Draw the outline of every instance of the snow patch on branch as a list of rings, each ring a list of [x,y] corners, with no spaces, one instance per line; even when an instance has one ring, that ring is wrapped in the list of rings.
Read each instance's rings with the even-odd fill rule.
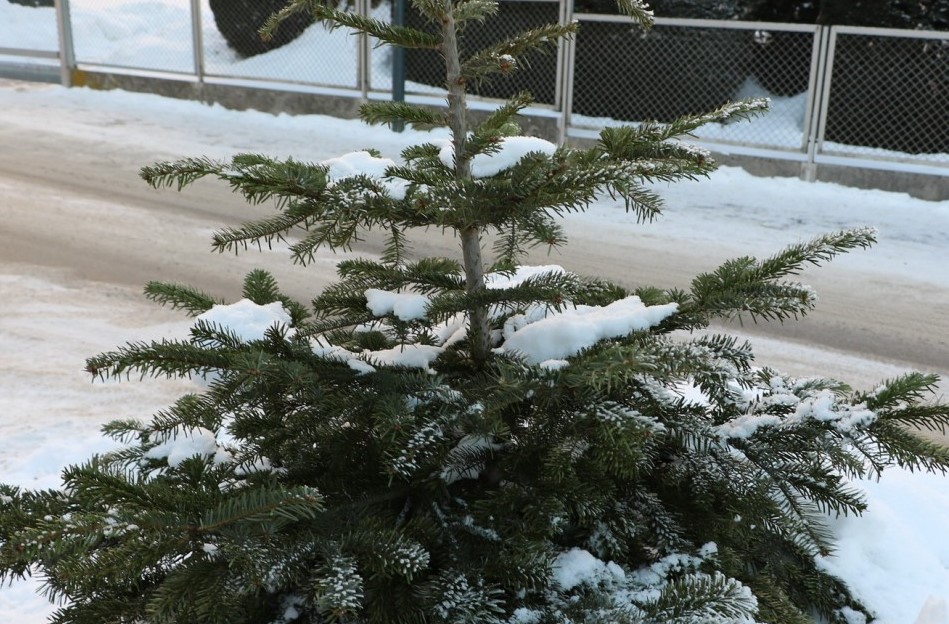
[[[595,587],[603,580],[625,580],[626,576],[622,568],[613,562],[606,563],[596,557],[586,550],[578,548],[574,548],[557,556],[553,563],[551,571],[552,578],[557,586],[563,590],[568,591],[580,585],[587,585]]]
[[[336,345],[329,344],[323,337],[311,340],[311,348],[317,356],[346,364],[361,374],[375,372],[378,366],[398,366],[427,369],[444,350],[467,336],[468,326],[467,316],[460,312],[430,328],[437,344],[403,344],[392,348],[373,351],[365,350],[357,353]],[[428,296],[412,292],[396,292],[377,289],[368,289],[363,292],[367,300],[367,309],[374,315],[380,317],[391,314],[403,321],[423,320],[427,318],[427,309],[431,301]],[[565,269],[557,265],[519,266],[515,271],[489,274],[485,276],[485,286],[492,289],[513,288],[530,279],[546,275],[566,273]],[[567,362],[562,358],[546,358],[540,365],[551,370],[566,366]],[[380,319],[367,326],[357,327],[356,331],[385,330],[387,326],[385,319]],[[543,318],[534,309],[530,318],[535,321]],[[493,310],[492,315],[496,317],[501,314],[501,310]]]
[[[145,454],[146,458],[159,460],[165,459],[170,467],[176,467],[186,460],[193,457],[214,457],[214,464],[219,465],[233,461],[233,456],[218,444],[215,434],[207,429],[198,427],[189,431],[173,435],[163,442],[148,450]]]
[[[367,299],[367,308],[376,316],[384,316],[388,314],[393,314],[402,321],[420,320],[426,318],[426,309],[430,302],[430,298],[424,295],[413,293],[401,293],[375,289],[367,289],[364,293]]]
[[[717,111],[710,113],[704,117],[712,121],[725,122],[735,115],[741,113],[755,111],[765,111],[769,109],[771,105],[771,99],[766,98],[755,98],[741,102],[729,103]]]
[[[717,434],[722,439],[747,439],[766,428],[783,429],[801,426],[813,421],[827,423],[836,430],[844,434],[867,427],[879,417],[875,412],[867,408],[865,403],[849,404],[833,391],[825,388],[804,396],[799,396],[807,380],[798,381],[789,388],[783,378],[776,377],[771,380],[770,393],[765,393],[759,388],[757,394],[748,393],[748,402],[745,413],[716,427]]]
[[[366,355],[373,364],[425,369],[429,368],[434,360],[444,351],[444,347],[420,344],[407,344],[387,349],[368,352]]]
[[[673,144],[679,149],[688,154],[704,160],[711,160],[712,154],[710,150],[691,143],[676,140],[671,142]]]
[[[675,303],[647,306],[635,295],[601,306],[580,305],[559,310],[535,304],[505,320],[504,329],[497,338],[501,343],[495,353],[517,353],[532,364],[554,371],[569,365],[568,358],[604,339],[617,338],[652,327],[675,313],[678,309]],[[467,318],[462,312],[431,328],[438,344],[405,344],[389,349],[356,353],[316,339],[312,348],[318,356],[345,363],[361,373],[375,372],[377,366],[402,366],[426,369],[449,346],[464,338],[467,333]],[[392,314],[403,321],[424,320],[430,302],[429,297],[413,292],[402,293],[369,288],[365,292],[367,307],[376,316]],[[485,287],[492,289],[514,288],[531,279],[567,273],[562,267],[555,265],[519,267],[514,271],[485,275]],[[492,310],[492,318],[507,313],[499,308]]]
[[[645,305],[638,296],[631,296],[601,307],[582,305],[558,311],[537,306],[526,314],[516,315],[505,324],[505,342],[496,352],[514,352],[520,354],[530,363],[537,364],[551,360],[563,360],[605,339],[622,337],[634,331],[644,330],[661,322],[676,312],[679,307],[674,303],[652,306]]]
[[[274,302],[263,305],[258,304],[248,299],[243,299],[233,304],[217,304],[207,311],[198,316],[197,319],[220,326],[237,335],[244,342],[263,339],[265,332],[275,326],[286,331],[287,335],[292,336],[296,332],[291,326],[292,320],[280,302]]]
[[[494,289],[511,288],[522,284],[529,279],[544,275],[563,274],[568,273],[565,269],[558,265],[540,265],[538,266],[518,266],[515,272],[505,272],[489,273],[484,276],[485,286],[490,289]]]
[[[795,411],[794,417],[801,420],[812,419],[818,421],[831,423],[833,427],[839,431],[848,432],[858,427],[864,427],[872,423],[877,417],[876,413],[866,408],[865,404],[852,405],[840,403],[837,396],[829,390],[822,390],[816,396],[806,398],[799,403]]]
[[[378,182],[388,195],[395,200],[401,200],[405,198],[409,183],[405,180],[387,175],[387,170],[391,167],[395,167],[396,163],[392,159],[375,157],[369,151],[356,151],[323,161],[319,164],[327,168],[327,175],[332,183],[341,181],[345,179],[362,175]]]
[[[529,154],[536,153],[552,156],[557,148],[555,144],[537,137],[525,136],[515,136],[513,137],[501,137],[495,147],[495,151],[475,155],[471,162],[471,175],[475,178],[491,177],[515,166]],[[446,140],[441,143],[441,149],[439,153],[439,160],[448,168],[454,167],[454,148],[452,143]]]
[[[316,356],[345,363],[351,368],[362,374],[376,372],[378,366],[398,366],[411,368],[428,369],[436,358],[444,351],[444,347],[420,344],[406,344],[387,349],[355,353],[339,346],[314,341],[310,348]]]
[[[715,428],[720,438],[725,439],[746,439],[751,437],[760,429],[770,427],[777,427],[781,425],[782,421],[780,416],[769,414],[760,415],[756,414],[745,414],[722,424]]]
[[[560,592],[567,594],[561,604],[566,605],[574,601],[578,594],[592,589],[607,597],[608,601],[604,614],[618,613],[645,616],[642,607],[663,600],[663,593],[673,582],[694,585],[697,589],[706,588],[711,584],[718,586],[719,595],[727,594],[738,609],[728,614],[723,613],[710,604],[692,616],[689,621],[723,624],[754,624],[755,620],[752,616],[757,610],[757,601],[750,589],[737,580],[728,578],[718,571],[709,574],[702,571],[702,565],[717,555],[717,545],[711,541],[700,548],[695,554],[681,552],[669,554],[651,565],[628,571],[613,562],[605,562],[584,549],[576,548],[561,553],[553,560],[550,577],[552,587]],[[509,620],[510,624],[536,621],[533,616],[541,614],[529,611],[523,613],[521,617]]]

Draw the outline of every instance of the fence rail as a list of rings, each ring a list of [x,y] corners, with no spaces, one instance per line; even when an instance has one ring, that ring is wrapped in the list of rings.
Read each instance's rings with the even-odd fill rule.
[[[668,121],[682,114],[703,112],[738,98],[764,96],[772,98],[771,114],[742,124],[712,124],[700,130],[696,141],[714,150],[800,162],[807,173],[822,164],[847,165],[949,176],[949,33],[812,25],[660,18],[649,32],[641,32],[621,16],[574,12],[572,0],[505,0],[500,19],[470,27],[465,34],[473,49],[542,23],[577,20],[582,26],[576,39],[560,43],[554,54],[531,57],[531,71],[480,86],[473,97],[486,105],[526,88],[535,95],[536,109],[557,120],[558,139],[594,137],[603,126],[653,119]],[[309,86],[356,99],[386,99],[396,92],[417,100],[443,95],[438,57],[429,51],[407,51],[403,61],[394,63],[391,49],[376,47],[369,37],[325,30],[321,25],[287,25],[299,38],[259,55],[234,52],[239,46],[222,34],[234,25],[212,9],[212,0],[57,0],[54,8],[21,9],[45,12],[56,25],[56,42],[30,46],[9,42],[0,23],[0,76],[8,58],[39,67],[58,61],[64,85],[75,69],[109,70],[147,77],[155,72],[198,83],[250,82],[278,90]],[[389,3],[372,6],[369,0],[357,0],[354,10],[377,19],[391,19]],[[408,26],[426,26],[410,9],[405,16]],[[392,66],[405,68],[393,75]]]

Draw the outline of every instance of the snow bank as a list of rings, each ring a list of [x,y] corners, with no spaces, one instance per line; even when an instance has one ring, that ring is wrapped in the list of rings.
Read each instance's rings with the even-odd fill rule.
[[[869,508],[861,517],[836,517],[831,525],[837,541],[836,552],[816,560],[822,569],[845,580],[852,593],[874,611],[878,618],[874,624],[949,624],[943,611],[940,619],[940,605],[949,599],[949,541],[945,540],[949,518],[949,490],[945,475],[913,472],[895,468],[886,470],[879,481],[870,479],[858,481],[852,484],[866,493]]]

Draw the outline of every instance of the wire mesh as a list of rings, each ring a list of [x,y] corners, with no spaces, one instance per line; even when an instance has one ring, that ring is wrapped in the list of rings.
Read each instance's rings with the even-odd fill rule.
[[[570,108],[566,113],[572,129],[649,120],[669,121],[679,115],[705,112],[738,98],[765,96],[772,98],[772,113],[749,122],[705,126],[698,135],[707,142],[766,149],[769,154],[808,153],[806,131],[820,127],[818,155],[910,163],[949,165],[949,33],[663,18],[647,33],[611,14],[577,13],[582,26],[563,67],[557,51],[526,58],[531,70],[473,85],[475,98],[504,98],[527,89],[539,103],[559,107],[561,97]],[[361,89],[360,76],[368,76],[370,89],[383,94],[393,89],[391,48],[378,47],[365,57],[362,39],[342,29],[331,32],[303,17],[283,23],[274,42],[262,42],[256,30],[271,12],[282,7],[284,0],[68,0],[75,62],[139,70],[160,70],[192,75],[203,58],[203,75]],[[36,60],[55,64],[57,53],[56,14],[48,0],[0,0],[0,65],[9,58],[22,63],[23,51],[35,50]],[[557,22],[571,0],[502,0],[498,18],[468,24],[461,37],[464,55],[542,24]],[[443,64],[436,51],[410,51],[406,58],[407,93],[443,93]],[[376,20],[390,21],[393,0],[341,0],[352,11],[356,1]],[[411,9],[406,16],[409,27],[434,28]],[[195,23],[201,26],[202,54],[195,55]],[[35,12],[47,12],[46,28],[36,28]],[[25,11],[33,28],[16,27]],[[192,15],[193,2],[201,7],[199,15]]]
[[[571,123],[580,126],[599,126],[617,122],[670,121],[683,115],[706,113],[738,98],[769,97],[772,101],[772,113],[749,122],[710,124],[697,133],[704,140],[799,151],[805,146],[804,127],[817,29],[785,31],[777,24],[753,28],[732,28],[700,22],[691,25],[657,23],[649,32],[615,20],[601,21],[580,15],[581,27],[576,43]]]
[[[898,36],[851,33],[836,33],[822,148],[822,153],[833,154],[903,157],[910,156],[915,160],[949,164],[949,32],[942,38],[917,38],[908,33]]]
[[[195,67],[192,42],[192,17],[189,0],[70,0],[69,4],[76,62],[138,69],[191,73]]]
[[[560,5],[559,0],[500,0],[498,16],[481,22],[468,22],[460,36],[462,59],[474,52],[514,36],[518,33],[559,21]],[[471,92],[476,97],[505,99],[522,91],[529,91],[536,103],[551,105],[556,104],[557,64],[557,51],[555,47],[545,53],[533,52],[526,55],[520,60],[524,71],[516,71],[504,76],[494,75],[479,84],[471,85]],[[438,52],[431,50],[408,50],[405,59],[407,93],[442,93],[445,81],[444,64]],[[373,62],[372,88],[387,89],[391,87],[391,65],[382,65],[377,69]],[[432,32],[436,28],[410,6],[406,13],[406,26]]]
[[[202,0],[202,37],[204,49],[204,68],[208,75],[242,78],[251,78],[345,88],[356,88],[358,84],[359,40],[345,29],[331,31],[321,24],[314,24],[308,15],[300,13],[284,21],[269,41],[265,41],[258,31],[271,14],[284,7],[287,0]]]
[[[52,0],[11,0],[11,2],[0,2],[0,75],[29,80],[48,80],[58,74],[59,66],[57,19]]]
[[[54,52],[58,50],[58,39],[56,15],[52,0],[16,0],[0,3],[0,50],[5,49],[21,51],[26,55],[29,51]]]

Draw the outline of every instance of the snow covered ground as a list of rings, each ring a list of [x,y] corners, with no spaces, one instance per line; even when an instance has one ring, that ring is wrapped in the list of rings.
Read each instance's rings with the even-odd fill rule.
[[[146,417],[185,390],[187,382],[90,383],[80,370],[85,357],[131,340],[181,335],[188,325],[180,316],[153,307],[125,285],[85,281],[71,276],[66,267],[52,268],[6,261],[0,265],[0,331],[4,351],[0,364],[0,480],[32,487],[55,486],[60,467],[107,447],[96,431],[103,422],[117,418]],[[922,202],[903,195],[855,190],[828,184],[807,184],[796,180],[755,178],[727,167],[707,181],[659,187],[671,208],[656,228],[679,235],[679,243],[711,249],[720,243],[755,254],[774,252],[776,232],[793,230],[792,240],[837,227],[867,222],[883,229],[881,249],[845,257],[832,266],[863,274],[928,285],[936,297],[946,292],[949,203]],[[7,83],[0,88],[0,104],[9,127],[40,135],[44,131],[103,146],[115,156],[114,174],[142,163],[125,163],[120,145],[147,146],[156,158],[177,154],[222,156],[246,148],[316,160],[373,144],[392,157],[404,143],[427,138],[411,132],[399,135],[325,117],[272,116],[121,92],[106,93]],[[833,519],[841,547],[822,564],[844,578],[886,624],[912,624],[926,607],[926,623],[949,624],[949,542],[945,530],[949,517],[949,483],[942,475],[910,474],[894,469],[879,482],[860,483],[870,500],[870,509],[862,518]],[[85,221],[109,220],[101,242],[135,236],[135,247],[168,246],[168,256],[177,254],[176,242],[161,232],[161,223],[142,222],[134,207],[83,200],[76,203],[50,182],[53,201],[25,216],[17,179],[0,177],[0,224],[42,220],[43,213],[62,221],[75,209]],[[787,364],[815,372],[833,371],[856,384],[897,374],[901,365],[773,339],[754,338],[759,350]],[[571,235],[626,239],[641,228],[606,202],[568,223]],[[40,623],[50,607],[32,594],[37,583],[20,583],[0,589],[0,621]],[[179,238],[207,237],[204,223],[195,221],[176,234]],[[26,154],[26,144],[11,144],[13,135],[0,132],[0,146]],[[170,264],[154,277],[188,280]],[[43,198],[44,188],[37,184],[30,193]]]
[[[0,481],[32,487],[55,487],[61,467],[109,447],[97,432],[101,423],[118,418],[146,418],[190,387],[187,382],[165,381],[90,384],[82,372],[84,358],[128,341],[183,335],[188,322],[141,300],[138,277],[102,253],[113,246],[130,266],[145,257],[150,278],[186,281],[202,278],[205,263],[283,264],[281,254],[191,261],[187,249],[207,242],[209,229],[222,225],[219,214],[160,212],[147,212],[125,186],[138,167],[158,159],[189,155],[227,156],[248,149],[318,161],[370,145],[395,158],[403,145],[423,139],[416,133],[395,134],[325,117],[269,116],[147,96],[0,82],[0,244],[0,338]],[[786,243],[844,227],[871,225],[880,228],[880,246],[836,260],[814,283],[830,311],[794,343],[777,334],[752,337],[761,361],[796,374],[828,374],[862,388],[912,367],[949,374],[949,250],[949,204],[914,200],[905,195],[849,189],[829,184],[806,184],[794,179],[757,179],[740,170],[726,167],[706,181],[656,187],[671,207],[659,222],[645,228],[607,202],[567,222],[568,232],[582,253],[553,261],[587,273],[609,272],[616,280],[643,273],[659,286],[693,268],[680,254],[691,249],[706,269],[736,254],[768,255]],[[885,624],[949,624],[949,483],[944,476],[891,471],[879,482],[860,483],[871,503],[864,517],[832,520],[840,540],[838,552],[821,563],[844,579]],[[189,42],[186,2],[128,2],[121,0],[73,0],[78,60],[187,71],[193,65],[187,47],[168,45],[169,38]],[[270,58],[239,61],[225,48],[207,12],[204,27],[209,69],[224,73],[348,84],[355,73],[351,38],[338,30],[330,61],[293,65],[287,58],[326,36],[319,27]],[[0,47],[56,49],[55,21],[51,10],[20,7],[0,0]],[[42,623],[51,608],[35,594],[38,582],[0,588],[0,622]],[[852,341],[831,342],[855,319],[866,319]],[[221,281],[235,282],[246,269],[228,272],[216,268]],[[333,261],[327,257],[313,280],[311,285],[327,277]],[[94,260],[105,267],[98,273],[87,267]],[[82,254],[67,257],[62,249],[73,247]],[[619,250],[599,261],[601,250]],[[166,193],[151,202],[170,201]]]

